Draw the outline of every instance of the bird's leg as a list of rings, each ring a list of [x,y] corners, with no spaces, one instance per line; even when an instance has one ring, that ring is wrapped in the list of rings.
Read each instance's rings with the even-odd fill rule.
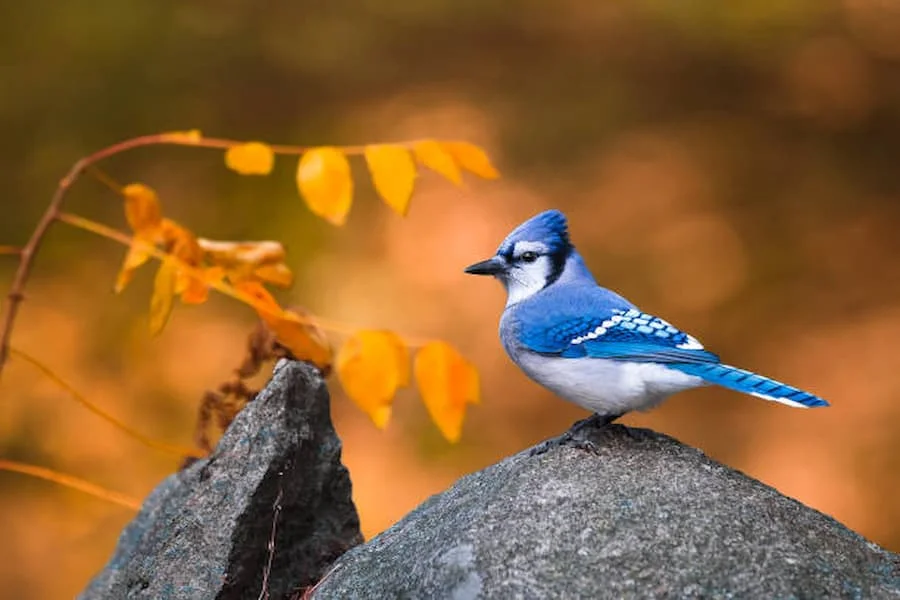
[[[622,416],[622,414],[603,415],[595,413],[589,417],[578,421],[571,426],[567,433],[571,438],[571,436],[584,430],[592,428],[599,429],[613,422]]]
[[[598,454],[599,450],[595,443],[585,437],[583,434],[592,429],[599,429],[606,426],[622,416],[621,414],[613,415],[602,415],[595,413],[589,417],[576,422],[559,438],[546,441],[533,449],[529,455],[533,456],[545,453],[554,445],[569,445],[579,449]]]
[[[561,442],[572,446],[578,449],[590,452],[595,454],[599,454],[599,449],[594,442],[584,435],[592,429],[600,429],[608,425],[623,415],[619,414],[609,415],[603,415],[595,413],[589,417],[575,423],[564,435]]]

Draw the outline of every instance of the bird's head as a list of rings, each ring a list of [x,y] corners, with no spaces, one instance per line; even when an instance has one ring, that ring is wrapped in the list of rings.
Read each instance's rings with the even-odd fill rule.
[[[501,244],[493,257],[471,265],[464,270],[469,274],[494,276],[504,284],[508,294],[507,307],[534,294],[559,280],[566,268],[574,249],[569,239],[566,217],[559,210],[547,210],[524,222],[511,232]]]

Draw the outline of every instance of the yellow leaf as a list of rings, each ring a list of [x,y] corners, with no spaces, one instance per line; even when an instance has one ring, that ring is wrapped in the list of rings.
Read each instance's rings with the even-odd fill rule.
[[[160,226],[162,221],[161,208],[155,190],[143,184],[135,183],[124,187],[122,191],[125,198],[125,210],[126,218],[132,230],[138,233],[150,234]]]
[[[202,134],[200,130],[196,129],[191,130],[167,132],[159,136],[164,140],[170,142],[186,144],[196,144],[202,140]]]
[[[254,269],[253,274],[256,278],[264,282],[272,284],[281,287],[286,288],[290,287],[293,281],[293,275],[290,269],[283,263],[264,265]]]
[[[125,259],[118,275],[114,290],[117,294],[122,292],[127,285],[131,280],[135,271],[147,261],[151,256],[149,250],[151,245],[136,237],[128,249]]]
[[[458,141],[456,142],[440,142],[441,146],[451,155],[456,163],[462,168],[485,179],[495,179],[500,177],[499,173],[491,163],[489,158],[483,149],[471,143]]]
[[[449,442],[456,442],[460,437],[467,403],[479,403],[479,377],[476,369],[450,345],[440,340],[425,345],[417,352],[414,363],[414,372],[423,401],[432,419]]]
[[[398,335],[388,331],[360,331],[348,339],[338,352],[335,361],[336,371],[341,384],[349,397],[368,415],[379,429],[385,428],[391,414],[391,407],[397,388],[407,384],[409,379],[408,350]]]
[[[422,164],[445,177],[459,186],[462,182],[461,172],[452,155],[445,150],[438,141],[430,140],[424,140],[413,145],[413,149],[415,156]]]
[[[298,188],[312,212],[337,226],[343,225],[351,206],[353,187],[349,163],[344,155],[338,150],[332,147],[322,147],[312,149],[303,154],[299,162],[296,177]]]
[[[257,142],[248,142],[228,148],[225,154],[225,163],[228,168],[242,175],[268,175],[273,169],[275,156],[271,147],[265,143]]]
[[[413,190],[416,176],[416,167],[409,150],[399,145],[391,144],[381,144],[365,146],[365,157],[377,192],[392,209],[402,216],[406,215]]]
[[[172,309],[177,275],[175,265],[171,260],[163,260],[160,265],[155,277],[153,293],[150,306],[150,329],[152,336],[160,333],[166,324]]]

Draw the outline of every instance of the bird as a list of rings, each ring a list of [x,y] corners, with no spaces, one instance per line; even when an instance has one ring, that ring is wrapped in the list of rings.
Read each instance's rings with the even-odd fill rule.
[[[519,225],[503,240],[493,257],[465,267],[465,273],[493,277],[504,285],[508,297],[499,324],[499,337],[508,356],[529,378],[563,398],[592,412],[592,416],[580,424],[607,425],[629,412],[651,410],[676,393],[712,384],[792,407],[801,408],[825,407],[830,404],[816,395],[741,368],[722,363],[719,357],[705,348],[698,339],[658,317],[644,311],[618,293],[600,286],[570,240],[567,218],[560,210],[552,209],[541,212]]]

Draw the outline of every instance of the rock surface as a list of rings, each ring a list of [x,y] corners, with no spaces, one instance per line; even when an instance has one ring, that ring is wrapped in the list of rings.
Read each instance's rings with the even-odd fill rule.
[[[238,599],[259,597],[270,556],[268,545],[276,518],[275,550],[267,579],[268,599],[286,598],[317,581],[337,557],[362,540],[357,513],[351,499],[350,479],[340,460],[342,446],[331,424],[329,394],[317,370],[305,364],[283,360],[277,364],[271,383],[235,419],[210,458],[197,462],[163,481],[146,500],[139,514],[123,532],[113,557],[82,594],[82,599]]]
[[[426,599],[523,598],[900,598],[900,559],[859,536],[836,521],[665,436],[612,424],[607,428],[583,427],[573,440],[561,437],[461,479],[449,490],[431,498],[390,529],[344,555],[313,593],[314,600],[393,598]]]

